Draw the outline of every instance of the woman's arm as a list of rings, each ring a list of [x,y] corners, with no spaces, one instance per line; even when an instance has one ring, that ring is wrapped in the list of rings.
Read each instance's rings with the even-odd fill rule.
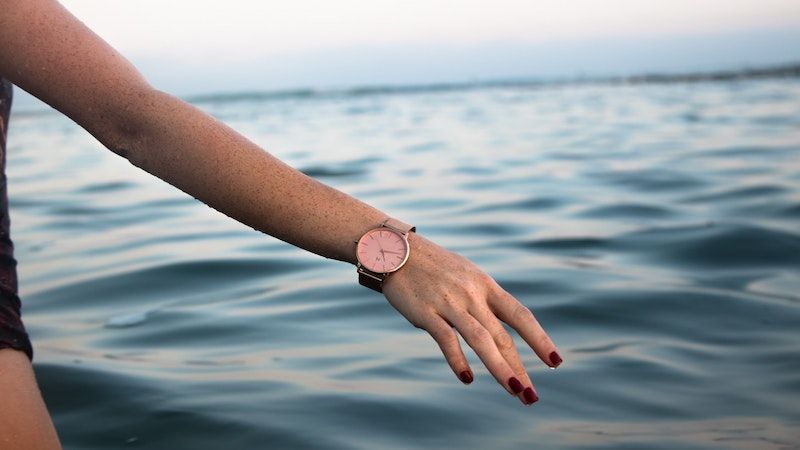
[[[323,256],[355,263],[355,240],[388,216],[368,205],[292,169],[222,123],[177,98],[152,89],[132,65],[53,0],[12,0],[0,2],[0,74],[72,118],[115,153],[233,218],[256,229]],[[500,319],[514,328],[548,366],[559,365],[555,346],[529,311],[472,263],[418,235],[410,235],[411,255],[407,264],[387,280],[384,291],[389,302],[414,325],[427,331],[436,339],[455,374],[463,380],[472,376],[453,327],[461,334],[500,384],[527,404],[536,396],[532,390],[523,394],[521,388],[532,386],[511,338],[500,323]]]
[[[3,1],[0,19],[0,74],[65,114],[86,129],[107,147],[132,163],[249,226],[326,257],[354,262],[353,240],[385,217],[382,213],[312,179],[285,165],[239,134],[201,111],[170,95],[152,89],[133,66],[56,2],[44,0],[26,1]]]
[[[25,353],[12,349],[0,349],[0,398],[2,402],[0,409],[0,450],[28,449],[33,450],[56,450],[61,448],[57,435],[38,388],[30,361]]]

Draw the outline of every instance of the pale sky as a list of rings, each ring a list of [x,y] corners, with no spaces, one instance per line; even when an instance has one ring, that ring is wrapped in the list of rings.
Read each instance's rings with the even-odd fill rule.
[[[637,37],[710,33],[745,29],[800,26],[800,0],[572,0],[560,1],[546,0],[294,0],[281,2],[248,0],[63,0],[63,4],[98,33],[125,52],[136,54],[154,52],[181,52],[194,56],[217,52],[242,58],[279,53],[314,50],[356,45],[438,44],[467,45],[491,41],[514,41],[531,43],[604,37]]]
[[[796,0],[426,0],[292,0],[279,2],[248,0],[63,0],[62,4],[135,63],[154,84],[180,94],[243,89],[268,89],[307,86],[458,81],[480,78],[566,76],[582,73],[624,74],[628,72],[709,69],[800,60],[800,1]]]

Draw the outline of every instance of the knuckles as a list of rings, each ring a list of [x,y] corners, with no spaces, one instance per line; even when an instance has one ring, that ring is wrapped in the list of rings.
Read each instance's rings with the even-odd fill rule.
[[[505,331],[502,331],[497,333],[493,336],[495,343],[500,351],[503,352],[511,350],[515,348],[515,344],[512,337]]]
[[[516,321],[529,322],[535,319],[534,315],[530,309],[526,306],[518,302],[514,307],[512,314],[513,320]]]
[[[482,325],[477,322],[476,323],[470,324],[467,331],[474,341],[475,340],[477,343],[486,344],[492,341],[493,339],[491,335],[487,329]]]

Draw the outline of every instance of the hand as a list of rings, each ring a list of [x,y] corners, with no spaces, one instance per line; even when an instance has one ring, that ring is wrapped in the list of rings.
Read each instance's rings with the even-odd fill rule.
[[[515,395],[528,406],[539,399],[522,362],[512,339],[501,323],[500,319],[516,330],[540,358],[549,366],[554,368],[562,362],[554,344],[529,309],[504,290],[491,278],[470,261],[439,246],[419,235],[410,233],[411,256],[403,268],[386,279],[383,291],[390,304],[416,327],[426,330],[438,344],[451,368],[459,379],[467,385],[473,380],[472,372],[461,348],[456,332],[460,334],[495,378],[510,394]]]

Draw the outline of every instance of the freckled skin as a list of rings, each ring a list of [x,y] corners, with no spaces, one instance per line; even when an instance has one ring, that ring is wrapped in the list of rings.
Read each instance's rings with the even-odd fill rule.
[[[327,258],[356,263],[356,240],[391,216],[293,169],[224,124],[178,98],[152,88],[128,61],[53,0],[2,0],[0,6],[0,74],[75,121],[109,149],[137,167],[161,179],[241,223]],[[545,364],[556,347],[528,309],[517,301],[472,262],[433,243],[418,233],[409,234],[410,255],[406,264],[385,281],[383,293],[391,305],[416,327],[426,330],[438,344],[458,384],[460,374],[471,369],[455,333],[461,335],[505,392],[514,393],[507,381],[514,376],[524,387],[533,386],[514,345],[500,320],[513,327]],[[50,440],[27,441],[6,431],[18,429],[53,429],[38,393],[28,359],[16,350],[0,350],[23,356],[0,359],[0,374],[7,368],[18,370],[6,388],[18,383],[16,392],[28,393],[13,398],[36,413],[24,417],[10,413],[21,408],[0,408],[0,442],[14,442],[17,448],[60,448],[54,433],[38,433]],[[379,249],[372,262],[391,265],[393,254]],[[526,403],[522,393],[516,394],[520,402]]]

